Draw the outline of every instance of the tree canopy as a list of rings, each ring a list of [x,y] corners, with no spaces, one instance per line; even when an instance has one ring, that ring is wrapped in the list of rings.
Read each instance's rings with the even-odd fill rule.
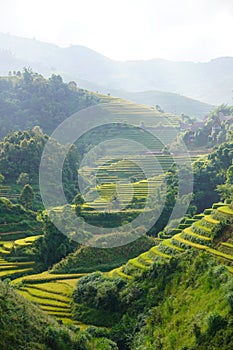
[[[99,98],[95,95],[82,89],[78,89],[75,84],[67,84],[63,82],[61,76],[53,74],[49,79],[45,79],[42,75],[34,72],[30,69],[24,68],[23,72],[15,72],[15,75],[4,78],[0,78],[0,139],[7,135],[11,130],[23,130],[31,128],[38,124],[48,135],[64,120],[73,113],[92,105],[98,103]]]

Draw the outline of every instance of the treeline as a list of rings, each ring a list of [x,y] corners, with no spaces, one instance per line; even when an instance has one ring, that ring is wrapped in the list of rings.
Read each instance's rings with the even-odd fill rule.
[[[99,98],[93,94],[78,88],[75,82],[64,83],[60,75],[52,75],[49,79],[45,79],[42,75],[35,73],[29,69],[25,68],[22,72],[14,72],[14,74],[8,77],[0,78],[0,139],[7,135],[11,131],[30,129],[36,125],[40,126],[45,133],[49,134],[63,121],[69,116],[75,112],[99,102]]]

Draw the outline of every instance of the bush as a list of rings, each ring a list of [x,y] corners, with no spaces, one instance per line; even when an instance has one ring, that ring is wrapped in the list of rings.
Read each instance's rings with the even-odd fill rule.
[[[207,332],[209,335],[213,335],[222,328],[226,325],[226,321],[225,320],[222,316],[217,313],[214,312],[209,315],[207,319]]]
[[[67,330],[64,329],[51,326],[50,326],[46,329],[45,334],[45,338],[46,342],[50,347],[53,350],[64,350],[69,349],[69,344],[71,347],[71,341],[70,336]]]
[[[230,306],[231,311],[233,314],[233,292],[229,292],[231,293],[227,294],[227,301]]]
[[[78,283],[76,291],[74,293],[74,301],[79,304],[83,303],[86,306],[100,310],[107,311],[105,310],[115,311],[119,309],[119,291],[125,283],[119,279],[110,279],[106,278],[99,272],[97,272],[85,277],[81,278]]]

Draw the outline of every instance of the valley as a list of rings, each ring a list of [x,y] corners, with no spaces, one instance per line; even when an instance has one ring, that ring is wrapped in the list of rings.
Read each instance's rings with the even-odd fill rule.
[[[46,318],[46,332],[40,324],[38,336],[40,344],[46,344],[45,349],[80,349],[87,350],[186,349],[195,350],[205,346],[213,337],[213,345],[208,349],[215,349],[215,343],[224,343],[223,350],[229,349],[222,339],[227,335],[231,347],[233,249],[232,166],[233,149],[231,119],[222,117],[221,129],[215,127],[220,113],[228,116],[232,111],[232,107],[219,107],[209,114],[202,128],[195,127],[199,122],[154,108],[105,95],[89,92],[63,82],[61,78],[54,76],[48,80],[26,69],[21,75],[0,79],[4,93],[0,94],[5,103],[5,110],[1,110],[2,138],[0,145],[0,266],[0,297],[17,299],[22,297],[28,314],[34,307],[39,318]],[[87,129],[68,150],[66,145],[49,136],[59,123],[64,123],[69,112],[76,112],[80,128]],[[53,155],[48,160],[46,191],[53,205],[45,207],[41,194],[40,161],[48,139],[54,149]],[[60,186],[50,171],[66,152],[63,170],[63,187],[67,202],[64,206],[58,202],[55,189]],[[43,108],[39,111],[29,102],[33,96],[39,99],[43,96]],[[10,101],[9,96],[19,97],[22,92],[27,96],[23,103]],[[66,103],[59,115],[61,108],[59,101],[60,96],[66,96]],[[54,217],[65,227],[65,233],[57,227]],[[48,112],[50,117],[44,121],[42,111]],[[16,112],[7,117],[13,104]],[[49,91],[50,98],[44,96],[44,90]],[[88,225],[95,227],[95,231],[88,231]],[[77,222],[70,220],[75,214],[78,218]],[[133,224],[138,217],[142,218],[137,225]],[[53,344],[52,333],[57,340]]]

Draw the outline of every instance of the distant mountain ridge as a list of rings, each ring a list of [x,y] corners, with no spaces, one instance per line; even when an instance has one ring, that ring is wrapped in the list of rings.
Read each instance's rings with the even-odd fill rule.
[[[174,62],[162,59],[155,59],[144,61],[130,61],[122,62],[112,60],[90,49],[83,46],[73,46],[66,48],[62,48],[55,45],[41,42],[34,39],[27,39],[0,33],[0,75],[8,74],[8,70],[22,69],[22,65],[29,65],[33,69],[40,72],[45,75],[49,75],[52,73],[59,73],[67,80],[77,80],[82,87],[86,87],[85,82],[102,92],[109,90],[109,91],[122,90],[129,92],[141,92],[136,97],[141,99],[135,102],[145,103],[146,97],[142,101],[142,95],[148,95],[148,91],[162,91],[187,96],[193,99],[199,100],[211,105],[215,105],[232,102],[233,61],[233,57],[227,57],[217,58],[207,62],[196,63],[192,62]]]

